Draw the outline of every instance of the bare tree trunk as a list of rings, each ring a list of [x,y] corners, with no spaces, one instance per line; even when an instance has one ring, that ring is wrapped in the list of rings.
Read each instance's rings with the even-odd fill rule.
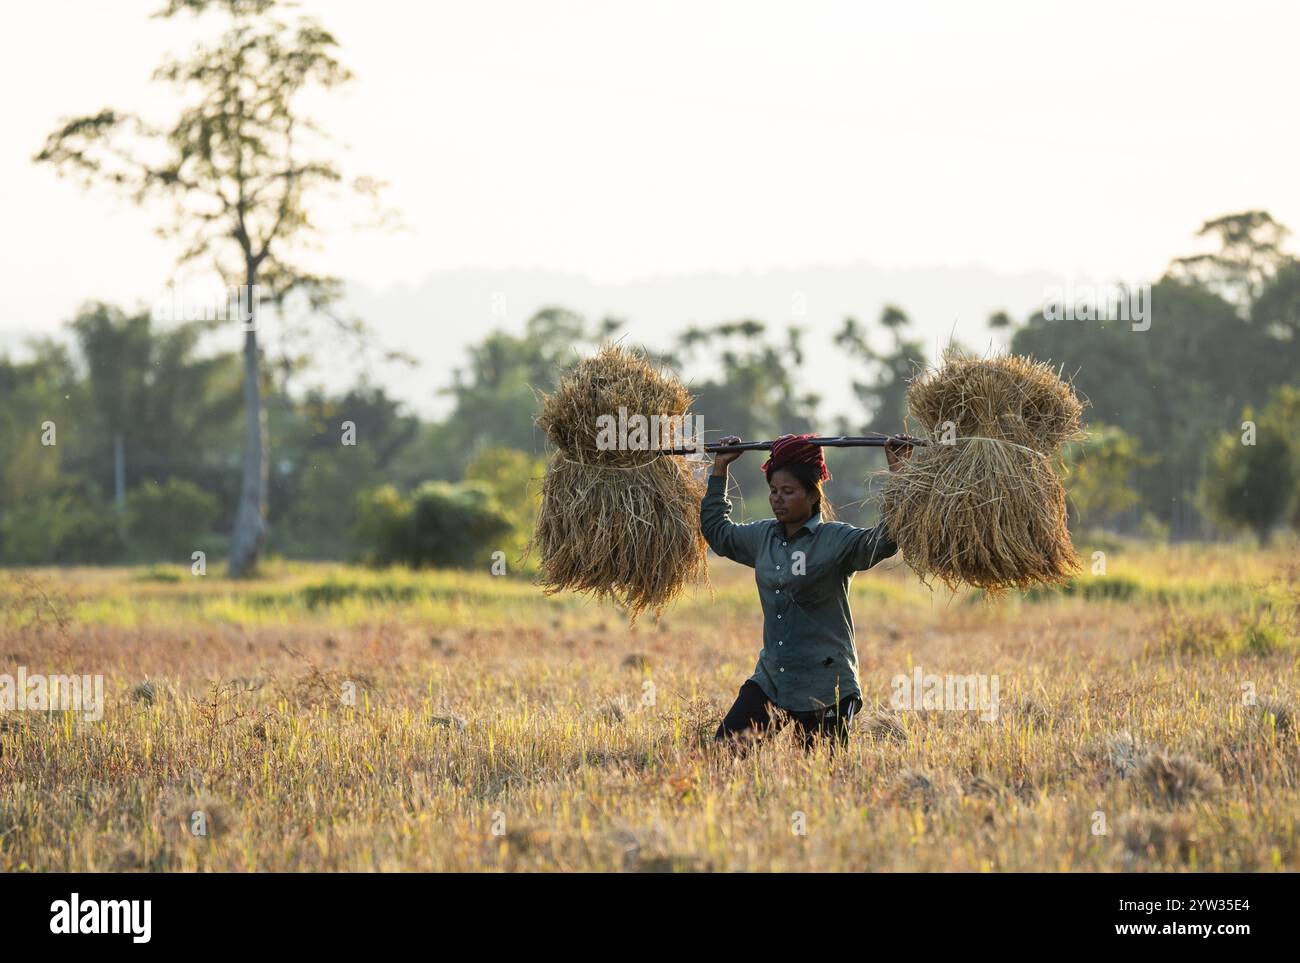
[[[125,545],[130,546],[125,496],[124,438],[119,431],[113,435],[114,467],[115,509],[115,521],[119,535]]]
[[[245,439],[241,490],[233,534],[229,573],[234,578],[244,577],[254,571],[266,540],[269,468],[269,451],[267,419],[260,392],[260,371],[257,337],[256,299],[251,295],[256,279],[256,268],[250,263],[247,272],[249,318],[243,351],[244,369]]]
[[[121,433],[115,433],[113,440],[114,463],[115,506],[120,515],[125,513],[125,486],[124,439]]]

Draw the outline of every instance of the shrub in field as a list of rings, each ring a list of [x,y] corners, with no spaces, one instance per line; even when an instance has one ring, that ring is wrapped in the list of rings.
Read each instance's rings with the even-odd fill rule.
[[[123,547],[116,517],[111,508],[88,483],[60,480],[52,490],[33,499],[0,507],[0,564],[94,564],[108,561],[119,555]]]
[[[191,482],[174,478],[161,485],[149,481],[132,490],[127,496],[128,536],[131,553],[138,558],[151,560],[164,559],[188,560],[193,551],[201,547],[205,535],[216,521],[220,510],[217,498]]]
[[[1209,454],[1208,472],[1201,485],[1200,498],[1208,514],[1226,528],[1252,530],[1261,544],[1268,544],[1277,523],[1300,518],[1300,499],[1295,495],[1300,488],[1300,447],[1294,440],[1294,419],[1300,408],[1300,392],[1286,388],[1276,390],[1269,405],[1259,413],[1256,433],[1246,444],[1244,426],[1255,425],[1256,415],[1249,406],[1242,411],[1243,431],[1226,433],[1217,439]]]
[[[358,535],[364,545],[363,560],[374,565],[404,564],[414,568],[469,568],[487,564],[495,551],[505,550],[512,531],[511,522],[487,492],[479,486],[430,481],[424,483],[408,498],[389,485],[363,493],[358,502]]]

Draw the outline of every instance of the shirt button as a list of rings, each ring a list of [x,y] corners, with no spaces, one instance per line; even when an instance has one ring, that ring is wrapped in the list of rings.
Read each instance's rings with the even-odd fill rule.
[[[777,618],[780,619],[782,618],[782,615],[780,614],[778,614]]]
[[[780,594],[780,588],[776,589],[775,594]]]
[[[780,544],[782,544],[782,546],[786,546],[788,542],[784,541]]]
[[[785,671],[783,666],[778,670],[782,673]]]
[[[778,643],[779,646],[783,646],[783,640],[779,640]]]

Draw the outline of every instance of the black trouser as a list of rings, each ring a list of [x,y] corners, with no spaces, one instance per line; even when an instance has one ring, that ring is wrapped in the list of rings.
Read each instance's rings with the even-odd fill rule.
[[[858,696],[847,696],[838,706],[807,712],[789,712],[776,709],[757,684],[748,679],[741,688],[735,702],[721,723],[714,738],[719,741],[734,739],[742,741],[778,731],[792,718],[802,738],[805,750],[812,749],[816,736],[833,734],[838,745],[847,745],[849,730],[853,715],[863,704]]]

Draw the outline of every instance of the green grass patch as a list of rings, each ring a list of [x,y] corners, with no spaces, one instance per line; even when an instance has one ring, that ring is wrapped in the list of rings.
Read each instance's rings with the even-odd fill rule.
[[[1193,605],[1224,604],[1234,608],[1255,604],[1263,597],[1259,588],[1245,582],[1220,580],[1159,580],[1121,573],[1101,576],[1076,576],[1057,588],[1036,587],[1020,593],[1010,593],[1008,597],[1032,604],[1048,603],[1066,599],[1078,599],[1091,603],[1148,604],[1159,605]],[[972,602],[983,601],[986,596],[983,590],[976,590],[967,599]]]
[[[182,581],[183,577],[181,573],[172,568],[156,565],[137,573],[133,577],[133,581],[140,582],[169,583],[178,583]]]
[[[1205,655],[1217,658],[1265,657],[1280,653],[1300,651],[1300,645],[1284,614],[1267,604],[1262,604],[1245,613],[1234,613],[1221,610],[1172,608],[1166,614],[1160,629],[1157,647],[1164,654]]]

